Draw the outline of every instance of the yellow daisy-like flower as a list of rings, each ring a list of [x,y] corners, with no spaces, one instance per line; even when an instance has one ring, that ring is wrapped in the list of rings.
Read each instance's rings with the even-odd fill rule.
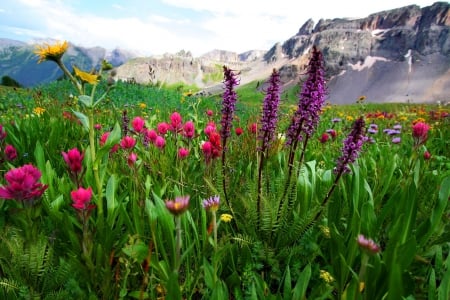
[[[46,43],[43,45],[38,45],[33,53],[37,54],[39,58],[38,63],[40,63],[44,61],[52,61],[56,62],[59,61],[68,48],[68,44],[67,41],[63,41],[65,42],[56,42],[55,44],[51,45]]]
[[[346,116],[346,120],[349,121],[353,121],[354,119],[354,117],[352,116],[348,116],[350,115]]]
[[[144,103],[139,103],[139,107],[142,109],[144,109],[148,106]]]
[[[76,76],[82,81],[86,83],[93,84],[97,84],[99,80],[99,75],[92,74],[82,71],[76,67],[74,66],[73,65],[73,69],[74,71]]]
[[[34,114],[38,115],[36,116],[41,116],[46,110],[45,108],[39,107],[35,107],[33,110]]]
[[[220,220],[226,223],[230,222],[233,218],[232,215],[228,214],[223,214],[220,216]]]
[[[331,274],[327,271],[323,270],[320,270],[320,278],[324,280],[326,283],[330,283],[334,281],[334,279]]]

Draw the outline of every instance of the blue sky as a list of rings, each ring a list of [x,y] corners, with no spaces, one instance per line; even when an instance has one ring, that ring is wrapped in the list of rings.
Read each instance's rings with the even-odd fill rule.
[[[372,13],[413,4],[423,7],[431,5],[437,1],[415,0],[379,0],[375,1],[335,0],[316,0],[305,2],[296,0],[115,0],[13,0],[0,2],[0,38],[7,38],[29,42],[45,39],[67,40],[78,45],[87,46],[101,46],[109,49],[120,48],[139,51],[142,55],[152,55],[177,52],[181,50],[191,51],[196,57],[214,49],[234,51],[240,53],[251,49],[268,50],[277,42],[283,42],[296,34],[299,28],[311,17],[316,23],[321,19],[344,17],[355,18],[365,17]]]

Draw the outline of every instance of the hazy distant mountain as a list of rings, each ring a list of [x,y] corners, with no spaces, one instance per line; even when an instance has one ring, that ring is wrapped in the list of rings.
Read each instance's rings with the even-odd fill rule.
[[[13,40],[0,38],[0,77],[5,76],[10,76],[24,86],[29,87],[53,81],[60,77],[62,73],[55,63],[51,62],[44,62],[37,64],[38,57],[34,54],[35,44],[33,45]],[[135,57],[135,54],[129,51],[125,51],[120,49],[116,49],[109,51],[103,48],[99,47],[86,48],[70,44],[69,49],[62,59],[71,70],[73,64],[85,70],[89,70],[95,67],[98,67],[102,60],[106,59],[111,62],[114,66],[119,66],[131,58]],[[39,41],[40,44],[45,41]]]

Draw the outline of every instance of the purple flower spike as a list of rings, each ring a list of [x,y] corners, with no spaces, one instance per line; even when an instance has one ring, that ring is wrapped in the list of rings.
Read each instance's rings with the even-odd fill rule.
[[[278,120],[278,110],[280,99],[280,76],[278,72],[274,69],[268,82],[269,86],[264,99],[262,116],[261,121],[261,126],[259,132],[259,138],[262,142],[261,151],[265,152],[268,148],[270,144],[274,139],[275,135],[275,132]]]
[[[364,130],[365,124],[364,119],[361,117],[354,122],[352,130],[348,136],[344,141],[344,145],[342,149],[342,155],[337,161],[337,165],[334,170],[335,174],[339,174],[346,173],[350,172],[349,164],[355,162],[364,143],[367,139],[364,135]]]
[[[316,46],[313,46],[312,56],[309,63],[308,70],[308,77],[303,86],[297,110],[292,118],[291,123],[288,129],[287,134],[286,144],[291,145],[296,140],[301,140],[305,136],[310,137],[314,133],[319,121],[321,109],[324,103],[326,92],[325,81],[324,77],[323,56],[320,50],[318,50]]]
[[[232,70],[225,66],[224,67],[224,78],[225,90],[223,94],[222,104],[222,108],[221,110],[222,114],[220,134],[224,147],[227,138],[231,136],[231,129],[234,111],[235,111],[235,106],[237,99],[237,95],[234,89],[239,83],[237,76]]]

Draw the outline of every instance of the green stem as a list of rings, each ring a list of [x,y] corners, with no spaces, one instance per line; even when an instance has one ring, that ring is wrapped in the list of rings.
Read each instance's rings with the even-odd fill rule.
[[[181,217],[179,216],[175,216],[176,227],[175,230],[176,236],[175,253],[176,251],[175,256],[174,271],[177,273],[180,267],[181,261]]]
[[[89,134],[90,152],[93,165],[93,171],[96,184],[97,192],[97,208],[98,214],[100,218],[98,219],[102,220],[103,216],[103,205],[102,186],[99,173],[99,169],[98,162],[96,159],[95,135],[94,122],[94,109],[90,108],[88,113],[89,125]]]
[[[76,79],[69,71],[66,67],[59,58],[56,62],[57,64],[74,85],[80,95],[84,94],[83,91],[82,86]]]

